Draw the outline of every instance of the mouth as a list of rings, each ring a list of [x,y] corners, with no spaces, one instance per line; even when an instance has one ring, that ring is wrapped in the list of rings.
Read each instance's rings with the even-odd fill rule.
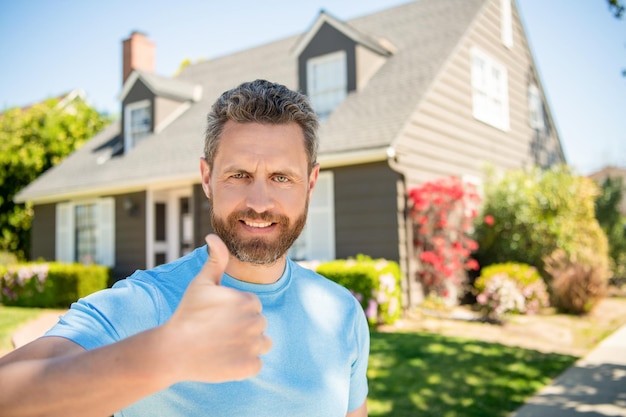
[[[245,220],[241,220],[242,223],[251,228],[262,229],[264,229],[270,227],[276,223],[268,222],[264,222]]]

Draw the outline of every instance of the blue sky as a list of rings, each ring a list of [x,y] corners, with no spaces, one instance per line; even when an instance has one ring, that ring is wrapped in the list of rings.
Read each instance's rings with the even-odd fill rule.
[[[400,4],[407,0],[273,0],[259,1],[239,0],[219,1],[109,0],[105,1],[37,0],[20,1],[0,0],[0,109],[25,105],[78,88],[85,89],[89,102],[99,110],[117,114],[119,107],[117,98],[121,90],[121,43],[134,29],[146,33],[156,44],[156,73],[171,76],[185,58],[194,61],[219,56],[299,33],[308,28],[322,8],[341,19],[349,19]],[[626,79],[620,72],[626,68],[626,20],[616,20],[609,11],[606,0],[516,0],[568,161],[580,174],[587,174],[608,165],[626,167]]]

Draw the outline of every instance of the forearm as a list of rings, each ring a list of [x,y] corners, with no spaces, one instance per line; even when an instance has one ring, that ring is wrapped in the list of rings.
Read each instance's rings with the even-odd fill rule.
[[[158,350],[161,345],[158,341],[158,330],[151,330],[114,344],[91,351],[82,351],[75,354],[44,359],[17,360],[0,367],[0,408],[3,416],[108,416],[148,395],[165,388],[170,384],[163,366],[167,366]]]

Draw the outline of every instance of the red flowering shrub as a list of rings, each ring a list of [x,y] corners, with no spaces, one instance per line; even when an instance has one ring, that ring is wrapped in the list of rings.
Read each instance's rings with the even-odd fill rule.
[[[414,244],[421,267],[418,273],[418,278],[423,284],[426,295],[433,295],[447,298],[449,285],[460,286],[465,278],[465,270],[478,270],[478,263],[469,255],[479,247],[469,236],[472,230],[473,222],[478,213],[477,208],[480,199],[473,184],[467,183],[456,177],[448,177],[428,182],[409,191],[411,205],[410,212],[414,230]]]

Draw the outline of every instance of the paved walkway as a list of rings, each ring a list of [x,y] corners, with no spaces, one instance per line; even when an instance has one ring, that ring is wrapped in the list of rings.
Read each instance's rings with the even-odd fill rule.
[[[579,360],[552,383],[543,389],[510,417],[585,417],[626,416],[626,325],[603,341],[587,355]]]
[[[579,360],[548,386],[543,389],[510,417],[600,417],[611,416],[626,417],[626,325],[605,339],[587,355]],[[57,322],[60,312],[44,313],[37,319],[20,328],[13,336],[14,346],[19,347],[42,335],[49,328]]]

